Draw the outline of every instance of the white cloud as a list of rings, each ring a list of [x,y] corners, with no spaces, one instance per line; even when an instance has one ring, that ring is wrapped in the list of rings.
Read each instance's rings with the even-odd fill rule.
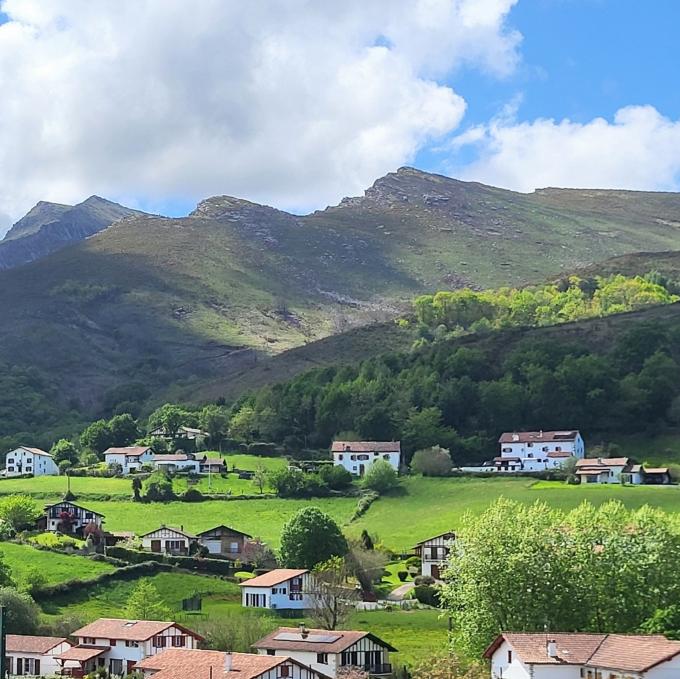
[[[617,111],[612,122],[599,117],[583,124],[562,120],[540,119],[530,122],[516,122],[512,106],[500,117],[487,125],[472,128],[454,138],[452,148],[472,147],[478,155],[477,161],[459,170],[459,175],[463,178],[521,191],[544,187],[612,188],[646,190],[680,190],[680,121],[673,121],[663,116],[652,106],[628,106]]]
[[[228,193],[287,207],[316,207],[361,190],[375,178],[412,159],[424,144],[457,128],[466,104],[451,88],[436,80],[467,63],[501,76],[513,71],[520,36],[505,28],[505,19],[515,0],[348,0],[341,2],[278,0],[244,3],[237,0],[202,0],[193,4],[178,0],[6,0],[0,7],[11,19],[0,28],[0,211],[17,218],[39,199],[73,202],[93,192],[115,198],[140,196],[150,201],[196,199],[216,193]]]

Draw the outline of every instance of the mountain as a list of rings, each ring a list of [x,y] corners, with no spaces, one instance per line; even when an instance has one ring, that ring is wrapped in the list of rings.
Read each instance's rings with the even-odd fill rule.
[[[9,269],[42,258],[71,243],[80,241],[106,228],[116,221],[135,215],[144,214],[97,196],[92,196],[83,202],[73,206],[41,201],[13,226],[0,243],[0,269]]]
[[[73,208],[42,206],[0,248],[19,246],[54,230],[83,234],[86,220],[73,219],[73,213],[104,214],[110,226],[29,264],[0,273],[0,436],[40,430],[56,432],[70,422],[161,401],[178,393],[217,396],[226,381],[234,384],[227,391],[234,396],[243,386],[293,374],[311,361],[323,365],[336,360],[333,352],[355,359],[410,342],[393,324],[346,335],[336,341],[326,338],[360,325],[385,323],[407,310],[414,295],[466,285],[481,287],[535,282],[614,256],[641,251],[680,249],[680,194],[550,189],[523,194],[403,168],[376,181],[362,197],[344,199],[340,204],[302,217],[226,195],[206,199],[186,218],[166,218],[136,213],[111,223],[113,205],[95,198]]]

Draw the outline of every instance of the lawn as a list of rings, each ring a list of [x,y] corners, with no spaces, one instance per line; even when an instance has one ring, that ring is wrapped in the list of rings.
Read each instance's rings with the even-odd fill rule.
[[[0,543],[0,553],[11,569],[13,578],[20,584],[25,574],[30,569],[36,569],[46,577],[48,584],[56,583],[76,578],[92,578],[104,572],[109,572],[115,570],[113,566],[76,555],[69,556],[49,551],[36,549],[31,546],[6,542]]]

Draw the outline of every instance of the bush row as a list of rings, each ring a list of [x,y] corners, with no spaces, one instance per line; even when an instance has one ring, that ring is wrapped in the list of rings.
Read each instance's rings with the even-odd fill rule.
[[[376,491],[368,491],[360,496],[353,514],[350,520],[350,522],[357,520],[367,512],[370,507],[380,496]]]
[[[189,556],[175,556],[130,549],[119,546],[107,548],[107,555],[132,564],[138,565],[148,563],[157,563],[177,566],[187,570],[191,570],[225,576],[233,576],[236,570],[233,562],[224,559],[200,558]]]

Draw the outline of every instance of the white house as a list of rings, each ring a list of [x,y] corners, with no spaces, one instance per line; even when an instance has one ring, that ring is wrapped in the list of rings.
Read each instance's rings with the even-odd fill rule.
[[[152,677],[156,679],[186,679],[191,676],[200,679],[329,679],[326,675],[312,669],[289,657],[226,652],[209,650],[170,649],[137,663],[136,669],[142,672],[145,678]]]
[[[421,575],[426,576],[430,576],[436,579],[441,579],[441,574],[446,565],[451,549],[451,545],[455,538],[455,532],[449,531],[423,541],[417,544],[414,548],[415,553],[421,558]]]
[[[200,463],[195,458],[194,454],[178,453],[173,454],[167,454],[153,455],[151,461],[152,466],[157,469],[164,469],[170,472],[185,472],[198,474],[200,470]]]
[[[359,442],[349,441],[333,441],[331,449],[334,465],[343,467],[353,475],[363,476],[369,467],[376,461],[380,459],[386,460],[398,473],[401,463],[401,449],[400,442],[363,441]]]
[[[396,652],[396,649],[369,632],[336,630],[308,629],[303,625],[297,628],[279,628],[252,645],[261,655],[288,656],[311,668],[334,678],[341,667],[358,667],[368,672],[372,677],[391,676],[392,668],[389,659],[389,652]]]
[[[541,431],[527,432],[504,432],[499,439],[500,455],[494,460],[497,471],[544,471],[561,467],[565,461],[572,457],[579,459],[583,458],[585,454],[585,444],[578,430],[558,431]]]
[[[501,633],[487,649],[483,656],[491,661],[491,679],[677,679],[680,675],[680,641],[671,641],[660,635],[630,635],[563,633]]]
[[[111,674],[121,675],[129,673],[135,664],[168,648],[179,649],[195,649],[202,637],[190,630],[174,622],[159,621],[112,619],[101,618],[76,631],[71,635],[78,640],[78,644],[56,656],[59,663],[74,662],[78,664],[80,670],[86,674],[98,668],[104,668]]]
[[[223,556],[235,560],[237,559],[242,560],[245,545],[252,539],[252,536],[223,525],[220,525],[197,534],[197,538],[200,545],[204,546],[210,554]]]
[[[6,669],[10,675],[23,676],[52,676],[62,669],[60,663],[56,660],[56,656],[68,650],[72,645],[66,638],[56,637],[7,634],[6,639]],[[66,667],[77,667],[76,663],[72,663]]]
[[[45,506],[45,512],[46,530],[51,532],[74,533],[82,535],[84,528],[90,524],[94,524],[97,528],[101,528],[104,521],[104,516],[99,513],[81,506],[69,501],[59,501],[61,502]]]
[[[5,476],[12,477],[28,474],[35,476],[52,475],[59,475],[59,469],[51,454],[40,449],[22,446],[7,453],[5,460]]]
[[[252,608],[265,608],[275,610],[308,610],[313,608],[313,602],[314,578],[308,569],[275,569],[271,571],[240,583],[242,594],[242,606]]]
[[[142,541],[142,548],[157,553],[177,555],[188,555],[190,550],[190,545],[197,541],[197,537],[184,531],[183,526],[178,529],[168,526],[162,525],[157,529],[149,532],[140,536]]]
[[[634,464],[626,457],[618,458],[586,458],[578,461],[576,467],[576,474],[583,483],[627,483],[635,485],[649,484],[654,485],[665,485],[671,482],[670,474],[668,468],[647,468],[642,465]]]
[[[127,447],[112,447],[104,451],[104,458],[107,465],[117,464],[121,466],[123,475],[127,475],[140,469],[143,465],[147,465],[151,464],[154,456],[150,447],[136,446],[131,446]]]
[[[148,435],[154,437],[171,438],[180,438],[190,440],[194,440],[200,437],[204,438],[209,437],[209,433],[198,429],[185,426],[180,426],[174,437],[173,437],[161,426],[160,426],[150,431]]]

